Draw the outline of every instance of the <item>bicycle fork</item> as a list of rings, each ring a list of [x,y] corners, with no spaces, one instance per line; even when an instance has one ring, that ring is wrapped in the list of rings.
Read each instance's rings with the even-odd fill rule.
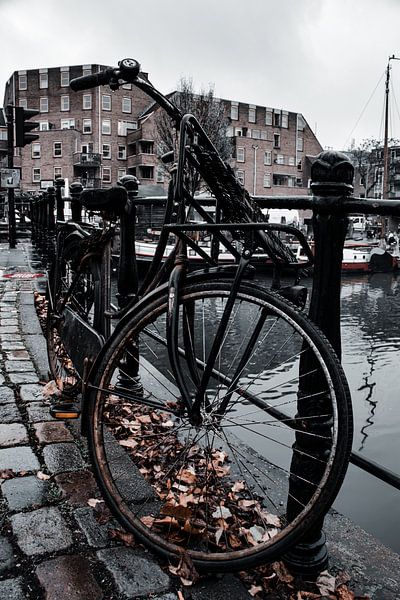
[[[179,389],[182,401],[188,412],[190,422],[194,425],[200,425],[203,419],[202,408],[208,413],[212,410],[206,396],[207,387],[214,370],[215,364],[225,337],[229,321],[244,273],[250,261],[251,255],[250,250],[245,250],[240,259],[226,304],[215,335],[208,357],[202,365],[202,374],[200,378],[197,369],[199,362],[196,358],[193,340],[193,321],[194,315],[185,315],[184,311],[189,309],[182,305],[183,323],[184,358],[196,389],[196,393],[191,393],[187,384],[180,360],[179,336],[180,314],[179,298],[186,271],[187,258],[179,260],[173,270],[169,280],[167,326],[166,336],[168,353],[171,368]]]

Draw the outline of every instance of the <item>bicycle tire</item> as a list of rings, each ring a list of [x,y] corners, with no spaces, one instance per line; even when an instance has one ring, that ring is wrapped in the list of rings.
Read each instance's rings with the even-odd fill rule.
[[[352,416],[350,394],[344,373],[330,344],[314,324],[300,311],[277,295],[247,283],[240,286],[232,316],[237,322],[228,326],[216,367],[215,380],[209,385],[202,425],[192,427],[185,412],[179,413],[179,395],[166,362],[166,349],[163,337],[168,301],[166,286],[138,304],[129,321],[117,329],[95,366],[93,378],[90,382],[88,444],[96,478],[107,504],[123,526],[154,551],[171,560],[187,552],[200,571],[235,571],[249,568],[280,557],[321,518],[334,500],[346,472],[352,440]],[[182,333],[179,343],[185,354],[185,343],[190,339],[200,377],[204,362],[232,284],[228,281],[189,282],[180,293],[181,314],[199,314]],[[118,386],[119,363],[133,340],[140,340],[140,371],[144,392],[141,398]],[[216,423],[214,406],[223,401],[236,370],[240,375],[220,423]],[[188,384],[196,378],[180,353]],[[294,469],[299,460],[304,461],[302,474]],[[276,416],[283,408],[288,412],[286,417]],[[161,403],[160,411],[150,404]],[[252,336],[259,327],[256,342]]]
[[[66,305],[74,309],[80,317],[93,325],[99,318],[99,300],[103,295],[101,285],[101,274],[99,261],[91,258],[85,262],[84,268],[78,278],[73,292],[69,294],[69,287],[77,270],[82,254],[81,243],[79,239],[71,239],[65,243],[60,257],[57,266],[53,265],[49,277],[47,297],[52,298],[52,302],[48,302],[47,324],[46,331],[47,353],[51,376],[64,394],[74,396],[80,391],[81,383],[80,377],[74,367],[62,340],[63,304],[68,294]]]

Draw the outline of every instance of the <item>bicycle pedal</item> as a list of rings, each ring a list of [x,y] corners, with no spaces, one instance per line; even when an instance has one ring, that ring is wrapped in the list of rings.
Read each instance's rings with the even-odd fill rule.
[[[66,402],[58,401],[50,406],[50,415],[54,418],[60,420],[68,420],[79,419],[81,412],[79,406],[73,403],[65,401]]]

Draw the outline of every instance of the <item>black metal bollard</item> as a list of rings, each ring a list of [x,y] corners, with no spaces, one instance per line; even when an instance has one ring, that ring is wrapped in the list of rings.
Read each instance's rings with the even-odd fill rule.
[[[62,188],[65,184],[64,178],[57,178],[55,181],[56,208],[56,221],[65,221],[64,212],[64,200],[62,196]]]
[[[47,256],[49,261],[52,262],[55,249],[55,188],[51,186],[47,188],[47,229],[46,233],[47,235]]]
[[[313,194],[319,197],[321,209],[314,213],[313,221],[315,248],[314,278],[309,313],[310,317],[320,328],[331,343],[339,358],[341,358],[340,308],[341,269],[344,243],[348,225],[348,217],[343,213],[337,212],[329,214],[329,206],[340,207],[340,199],[349,196],[353,191],[353,182],[354,168],[346,155],[336,152],[323,152],[317,158],[311,169],[312,180],[311,187]],[[318,482],[320,475],[318,461],[312,461],[306,456],[311,454],[320,459],[321,466],[325,458],[325,449],[323,443],[317,446],[314,440],[312,451],[308,445],[305,436],[296,435],[295,452],[292,459],[289,495],[287,510],[290,519],[301,511],[299,503],[305,504],[312,494],[312,486],[307,486],[304,481]],[[284,556],[284,560],[292,572],[308,576],[316,575],[328,566],[328,558],[322,518],[295,547]],[[324,399],[302,402],[302,396],[309,397],[310,389],[306,387],[316,384],[309,378],[305,377],[298,394],[298,415],[313,414],[325,414],[318,426],[322,435],[330,435],[329,407],[324,404]],[[300,364],[301,373],[310,373],[312,368],[304,362]]]
[[[81,183],[77,182],[70,183],[70,186],[71,205],[72,221],[77,222],[82,222],[82,209],[81,205],[78,200],[79,195],[83,191],[83,187]]]
[[[136,298],[139,286],[138,273],[135,250],[135,236],[136,210],[135,199],[138,194],[138,181],[135,176],[127,175],[120,179],[120,183],[128,192],[128,201],[127,210],[120,216],[120,248],[118,282],[118,291],[117,296],[119,308],[125,308],[130,301]],[[140,382],[139,371],[139,348],[135,342],[120,364],[119,383],[125,387],[136,393],[140,393],[143,389]]]

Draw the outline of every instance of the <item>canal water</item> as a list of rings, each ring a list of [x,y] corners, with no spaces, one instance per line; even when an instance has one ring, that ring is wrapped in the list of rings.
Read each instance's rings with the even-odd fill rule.
[[[353,449],[361,453],[364,457],[375,461],[400,475],[400,275],[385,274],[343,276],[341,297],[342,362],[351,390],[355,423]],[[336,509],[399,553],[400,549],[400,492],[350,464],[344,484],[334,505]],[[257,275],[259,283],[269,284],[268,277]],[[304,285],[311,286],[311,280],[304,280]]]

